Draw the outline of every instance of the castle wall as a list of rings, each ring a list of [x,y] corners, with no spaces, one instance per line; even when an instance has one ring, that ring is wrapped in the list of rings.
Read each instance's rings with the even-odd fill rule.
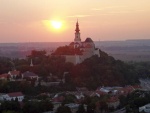
[[[65,55],[66,61],[66,62],[70,62],[74,64],[78,64],[82,62],[82,59],[80,55]]]
[[[97,57],[100,57],[100,54],[99,49],[98,49],[94,51],[94,54],[99,56]]]

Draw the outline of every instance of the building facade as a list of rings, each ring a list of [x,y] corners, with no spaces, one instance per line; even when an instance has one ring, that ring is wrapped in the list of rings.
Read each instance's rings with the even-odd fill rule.
[[[24,94],[23,96],[22,92],[15,92],[11,93],[5,94],[6,93],[0,94],[0,100],[2,101],[6,100],[7,101],[16,100],[16,99],[20,102],[22,102],[24,98]]]

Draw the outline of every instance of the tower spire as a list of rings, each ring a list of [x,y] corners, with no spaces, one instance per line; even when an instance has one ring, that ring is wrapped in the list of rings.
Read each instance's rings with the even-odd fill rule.
[[[79,28],[78,20],[77,18],[76,27],[75,31],[79,33],[80,29]]]
[[[75,37],[74,42],[78,42],[81,43],[80,32],[79,26],[78,19],[77,19],[75,32]]]

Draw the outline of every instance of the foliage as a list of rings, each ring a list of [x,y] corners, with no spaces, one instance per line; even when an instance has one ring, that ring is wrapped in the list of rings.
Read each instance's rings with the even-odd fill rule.
[[[35,101],[27,102],[26,102],[23,108],[23,113],[40,113],[48,111],[52,111],[53,109],[53,105],[50,101],[44,100],[39,102],[37,101],[33,102]]]
[[[70,94],[66,95],[65,96],[65,100],[62,102],[66,104],[73,103],[75,102],[76,98],[74,95]]]
[[[9,112],[7,113],[11,112],[14,113],[22,111],[21,110],[19,102],[17,101],[11,100],[13,101],[5,101],[1,103],[0,110],[5,112]]]
[[[134,67],[134,68],[136,72],[138,77],[141,78],[145,78],[150,77],[150,67],[149,69],[150,65],[150,62],[129,62],[128,64]]]
[[[8,110],[1,112],[4,113],[20,113],[18,112]]]
[[[0,74],[6,73],[12,69],[13,67],[10,61],[12,60],[10,58],[0,57]]]
[[[89,104],[87,107],[87,113],[95,113],[95,104]]]
[[[99,86],[116,86],[121,85],[121,86],[129,84],[133,84],[138,83],[138,78],[136,75],[136,71],[134,71],[134,67],[129,65],[130,64],[125,64],[124,62],[117,60],[116,61],[113,57],[109,56],[105,53],[101,51],[100,52],[101,57],[100,58],[97,56],[96,55],[91,57],[87,59],[83,62],[82,63],[75,66],[74,67],[71,71],[71,74],[73,78],[74,82],[77,86],[83,86],[87,87],[91,89],[94,89],[98,87]]]
[[[150,103],[150,92],[148,91],[143,91],[137,90],[133,92],[132,93],[127,95],[127,97],[122,96],[120,97],[121,107],[125,106],[126,108],[126,112],[134,112],[134,113],[138,112],[139,107],[143,106],[149,103]]]
[[[65,77],[66,84],[60,84],[60,86],[49,87],[41,86],[34,87],[27,83],[11,83],[13,82],[0,83],[0,90],[4,92],[21,91],[26,94],[32,95],[33,94],[44,92],[56,92],[60,91],[73,90],[77,87],[86,87],[93,90],[100,86],[119,86],[130,85],[139,83],[138,79],[141,77],[148,77],[149,74],[150,76],[150,69],[149,71],[150,62],[133,63],[125,63],[119,60],[115,60],[114,58],[110,56],[106,53],[100,50],[100,57],[96,56],[96,55],[89,58],[80,64],[75,65],[71,64],[73,63],[65,62],[65,57],[57,55],[55,55],[47,56],[45,51],[39,51],[33,50],[29,56],[25,59],[15,59],[11,60],[12,59],[6,58],[0,58],[0,73],[7,73],[11,70],[12,66],[10,62],[10,60],[14,63],[17,70],[21,71],[22,73],[26,71],[30,71],[33,72],[38,75],[43,79],[41,80],[47,80],[47,77],[50,77],[50,73],[54,76],[58,77],[58,79],[63,79],[61,78]],[[66,51],[71,52],[69,51],[74,51],[67,46],[63,47],[61,47],[57,49],[54,53]],[[33,60],[33,67],[29,66],[31,59]],[[69,72],[69,74],[65,76],[63,76],[64,72]],[[18,85],[16,84],[20,84],[20,86]]]
[[[56,113],[72,113],[69,107],[67,106],[61,105],[61,106],[57,108]]]
[[[93,97],[85,96],[83,103],[83,104],[87,105],[87,113],[95,113],[97,109],[99,113],[100,110],[101,112],[106,111],[108,111],[108,106],[106,102],[107,102],[108,96],[100,96],[102,97],[95,96]]]
[[[58,47],[54,53],[51,55],[76,55],[74,54],[78,55],[81,55],[82,54],[82,50],[81,52],[80,48],[73,48],[69,46],[61,46],[63,47]]]
[[[85,113],[86,112],[83,104],[81,104],[81,106],[80,104],[76,113]]]

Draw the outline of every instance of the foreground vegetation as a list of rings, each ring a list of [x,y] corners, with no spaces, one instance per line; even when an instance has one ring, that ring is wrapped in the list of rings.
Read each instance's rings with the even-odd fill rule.
[[[35,73],[44,79],[45,77],[45,79],[50,76],[50,72],[53,76],[56,76],[61,79],[63,78],[63,74],[64,72],[68,72],[70,73],[65,76],[65,79],[66,83],[59,86],[52,87],[48,87],[40,86],[40,84],[36,87],[34,87],[34,82],[33,84],[29,84],[22,82],[18,83],[8,82],[0,82],[0,87],[1,91],[8,93],[9,92],[17,91],[21,91],[26,94],[36,94],[42,92],[55,92],[71,90],[75,90],[75,87],[87,87],[88,89],[95,90],[97,87],[102,86],[119,86],[130,85],[139,83],[138,79],[142,77],[149,77],[150,73],[150,68],[149,70],[150,62],[132,63],[134,62],[126,63],[125,63],[119,60],[115,60],[114,58],[110,56],[106,53],[102,51],[100,51],[100,58],[96,56],[91,56],[93,57],[86,59],[83,63],[76,65],[71,64],[73,63],[65,62],[65,58],[59,55],[56,55],[48,56],[45,51],[39,51],[33,50],[31,54],[31,55],[27,56],[26,59],[18,59],[0,58],[0,74],[7,73],[11,70],[15,68],[21,72],[30,71]],[[31,59],[32,59],[34,65],[32,68],[30,65]],[[17,84],[21,84],[19,86],[15,87]]]
[[[59,51],[67,48],[60,47],[54,55],[48,56],[45,51],[39,51],[33,50],[31,54],[24,59],[13,59],[0,57],[0,74],[8,73],[8,71],[16,69],[22,73],[26,71],[30,71],[36,73],[41,79],[46,81],[47,77],[54,76],[58,77],[60,79],[65,78],[65,83],[61,83],[57,86],[41,86],[39,83],[36,87],[33,80],[31,83],[24,81],[6,81],[0,80],[0,91],[4,93],[15,92],[23,92],[26,96],[23,107],[19,107],[17,100],[8,102],[4,101],[0,107],[0,112],[5,113],[41,113],[45,111],[50,111],[54,108],[50,101],[39,99],[43,101],[37,102],[27,101],[32,98],[33,100],[35,95],[45,92],[53,93],[67,91],[72,91],[76,90],[76,87],[86,87],[91,90],[95,90],[98,86],[121,86],[137,84],[139,83],[138,78],[145,78],[149,77],[150,73],[150,62],[130,62],[126,63],[119,60],[115,60],[114,58],[110,56],[106,53],[100,50],[100,58],[96,55],[89,58],[80,64],[75,65],[71,64],[73,63],[65,62],[65,58],[64,58]],[[150,98],[149,93],[145,93],[140,91],[136,91],[126,97],[121,95],[120,100],[121,103],[120,108],[125,107],[128,112],[138,112],[138,107],[142,106],[149,103]],[[98,108],[102,111],[108,111],[108,107],[104,101],[104,98],[94,97],[90,98],[86,97],[82,104],[86,104],[87,105],[87,113],[94,113],[93,109],[96,109],[95,103],[97,102],[104,107]],[[71,113],[70,109],[62,104],[55,113]],[[68,99],[64,100],[64,103],[74,102],[72,96]],[[78,113],[84,113],[86,109],[83,109],[83,105],[79,107]],[[32,59],[34,66],[29,66]],[[64,72],[70,72],[65,76],[63,76]],[[146,96],[140,96],[144,94]]]

